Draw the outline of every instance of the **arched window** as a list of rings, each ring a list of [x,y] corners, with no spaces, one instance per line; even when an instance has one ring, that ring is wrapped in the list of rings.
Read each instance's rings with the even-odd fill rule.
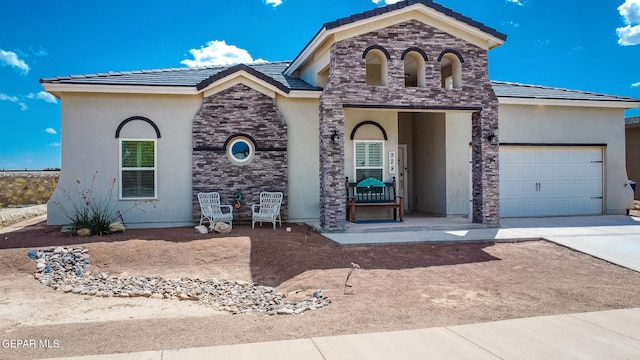
[[[425,67],[426,55],[418,49],[407,49],[403,55],[404,65],[405,87],[425,87]]]
[[[384,48],[377,46],[373,46],[364,51],[363,57],[365,58],[366,68],[366,84],[374,86],[387,86],[388,82],[388,61],[389,57],[388,54]]]
[[[447,89],[462,88],[462,64],[464,61],[458,53],[452,50],[446,50],[440,55],[439,59],[441,66],[441,87]]]

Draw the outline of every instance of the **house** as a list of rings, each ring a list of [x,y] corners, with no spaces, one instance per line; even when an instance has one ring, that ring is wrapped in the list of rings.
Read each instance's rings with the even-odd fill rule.
[[[626,155],[626,163],[629,179],[639,184],[640,182],[640,116],[633,117],[625,118],[625,133]],[[640,190],[636,186],[634,200],[640,200]]]
[[[631,206],[632,196],[627,183],[624,140],[624,110],[640,106],[640,100],[626,97],[490,80],[488,76],[488,51],[505,43],[507,35],[429,0],[408,0],[326,23],[292,61],[232,66],[103,73],[42,79],[43,87],[62,101],[62,167],[56,203],[49,202],[49,224],[68,222],[60,208],[69,205],[69,191],[79,184],[90,184],[97,173],[117,186],[113,199],[129,227],[190,225],[200,216],[196,196],[199,191],[220,191],[223,201],[231,204],[235,190],[243,192],[245,205],[234,211],[236,219],[248,219],[260,190],[282,191],[285,195],[283,217],[291,221],[319,220],[323,231],[342,231],[345,227],[345,178],[355,181],[369,176],[384,181],[397,180],[397,191],[404,196],[407,210],[439,216],[468,216],[475,222],[497,227],[501,217],[600,214],[622,214]],[[93,187],[95,197],[110,196],[105,185]]]

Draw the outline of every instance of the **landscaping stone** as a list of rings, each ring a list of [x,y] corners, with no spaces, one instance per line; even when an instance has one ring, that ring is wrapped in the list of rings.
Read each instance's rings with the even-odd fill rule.
[[[234,314],[255,312],[272,315],[278,314],[291,315],[300,314],[308,310],[314,310],[329,305],[331,300],[323,296],[320,290],[316,291],[312,297],[308,297],[297,303],[285,300],[286,296],[272,288],[255,284],[244,280],[210,279],[193,279],[187,278],[167,279],[157,276],[132,276],[127,273],[115,275],[104,272],[89,272],[90,265],[87,250],[80,247],[60,247],[47,249],[28,251],[29,258],[36,261],[36,270],[33,276],[43,284],[56,290],[85,296],[130,298],[141,297],[156,299],[172,299],[197,301]]]

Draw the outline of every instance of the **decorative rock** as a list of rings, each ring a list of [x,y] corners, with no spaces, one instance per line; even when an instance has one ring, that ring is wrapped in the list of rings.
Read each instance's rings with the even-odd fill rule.
[[[82,229],[78,229],[76,232],[77,235],[83,237],[92,235],[91,234],[91,230],[89,229],[84,228]]]
[[[230,225],[223,222],[217,222],[212,228],[215,232],[220,233],[229,233],[231,230],[232,229]]]
[[[89,255],[86,250],[79,247],[60,248],[35,251],[36,270],[33,277],[51,288],[86,296],[133,298],[142,296],[157,299],[175,299],[196,301],[235,314],[254,312],[272,315],[277,314],[300,314],[308,310],[314,310],[330,304],[330,300],[323,297],[319,290],[314,293],[314,297],[308,297],[296,303],[285,299],[285,295],[269,287],[257,285],[245,280],[191,279],[187,278],[165,279],[158,277],[147,277],[131,276],[125,272],[118,275],[111,275],[105,272],[89,271]],[[29,254],[35,254],[32,250]]]
[[[208,232],[208,230],[206,226],[201,225],[199,226],[195,226],[195,229],[201,234],[207,234]]]
[[[122,232],[124,233],[126,228],[125,227],[122,223],[118,222],[114,222],[109,225],[109,232],[114,233],[118,232]]]

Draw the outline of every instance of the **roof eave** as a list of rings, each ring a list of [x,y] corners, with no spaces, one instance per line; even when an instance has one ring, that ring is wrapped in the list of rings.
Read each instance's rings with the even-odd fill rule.
[[[60,99],[61,93],[68,92],[99,93],[111,93],[134,94],[160,94],[183,95],[194,95],[198,93],[197,89],[193,86],[141,85],[106,84],[98,84],[76,83],[69,82],[61,83],[54,83],[43,81],[40,84],[49,92]]]
[[[522,97],[498,96],[499,105],[509,105],[554,106],[588,107],[610,108],[623,109],[631,109],[640,107],[640,99],[601,100],[579,99],[565,99]]]

